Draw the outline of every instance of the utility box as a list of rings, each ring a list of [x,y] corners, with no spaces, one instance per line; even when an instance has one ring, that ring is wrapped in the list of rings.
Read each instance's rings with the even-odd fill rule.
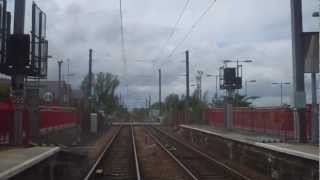
[[[97,133],[98,131],[98,117],[96,113],[91,113],[90,116],[90,132],[93,133]]]

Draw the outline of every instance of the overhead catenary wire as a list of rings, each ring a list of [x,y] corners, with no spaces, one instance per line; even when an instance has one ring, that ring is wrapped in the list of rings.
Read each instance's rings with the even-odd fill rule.
[[[127,68],[127,63],[125,51],[125,47],[124,32],[123,16],[122,4],[122,0],[120,0],[120,21],[121,25],[120,23],[121,39],[121,54],[124,65],[124,70],[126,74]]]
[[[126,91],[126,97],[128,97],[128,89],[127,68],[127,63],[125,45],[124,31],[123,14],[123,7],[122,0],[119,0],[120,6],[119,11],[120,9],[120,25],[121,41],[121,58],[123,62],[123,74],[125,83]]]
[[[183,15],[184,15],[186,10],[189,5],[191,0],[186,0],[186,1],[174,25],[171,32],[170,33],[168,37],[160,49],[159,53],[158,54],[155,59],[156,60],[160,57],[167,45],[173,37],[175,35],[177,28],[180,23],[180,22],[182,19]]]
[[[186,40],[193,31],[198,25],[201,21],[207,14],[211,9],[216,2],[216,0],[212,0],[209,4],[207,8],[205,10],[192,25],[183,38],[178,43],[168,55],[166,58],[167,59],[169,59],[175,52]],[[168,60],[164,62],[160,65],[160,67],[166,64],[167,63],[171,61]]]

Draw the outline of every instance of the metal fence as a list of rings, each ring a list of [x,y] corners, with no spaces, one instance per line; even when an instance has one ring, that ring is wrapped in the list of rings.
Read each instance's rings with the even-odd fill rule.
[[[13,137],[13,121],[14,107],[11,101],[12,100],[5,100],[7,101],[0,102],[0,145],[5,145],[10,144],[11,141]],[[28,113],[29,112],[25,111],[23,113],[22,133],[23,131],[23,142],[26,143],[28,142],[29,138],[29,118]]]
[[[39,117],[39,121],[40,132],[42,133],[46,133],[55,130],[57,130],[71,127],[76,125],[78,117],[77,111],[76,108],[70,107],[49,106],[40,106]]]
[[[290,139],[294,138],[294,112],[292,109],[283,107],[267,107],[263,108],[234,108],[233,113],[233,128],[240,130],[244,130],[250,132],[280,136],[286,139]],[[224,127],[224,112],[223,108],[214,108],[210,109],[204,110],[202,116],[207,123],[211,126],[219,128]],[[187,118],[190,117],[190,112],[184,112],[180,111],[182,112],[177,112],[174,118],[174,126],[176,127],[181,124],[188,124]],[[308,139],[311,139],[311,116],[312,114],[310,105],[308,105],[306,109],[306,135]]]
[[[52,131],[70,127],[75,126],[78,121],[79,117],[77,109],[72,107],[64,107],[44,106],[40,106],[40,110],[38,115],[39,123],[39,129],[42,134],[47,133]],[[13,122],[14,106],[10,100],[5,100],[7,101],[0,102],[0,145],[9,145],[13,137]],[[29,142],[30,118],[30,114],[26,109],[23,114],[23,141],[25,145]]]

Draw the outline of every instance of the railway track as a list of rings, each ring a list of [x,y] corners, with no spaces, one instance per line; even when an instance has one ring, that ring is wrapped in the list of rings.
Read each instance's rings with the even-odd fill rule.
[[[135,129],[139,160],[140,160],[142,176],[144,180],[194,180],[194,177],[182,166],[176,160],[168,150],[157,141],[151,134],[147,132],[145,128],[141,127],[136,127]]]
[[[132,126],[122,126],[115,134],[106,146],[104,150],[90,170],[84,180],[143,180],[153,179],[173,179],[208,180],[251,180],[238,172],[230,168],[190,146],[178,140],[173,136],[153,127],[147,127],[143,128],[143,134],[140,130],[139,134],[140,138],[144,135],[150,137],[155,144],[159,148],[163,150],[162,154],[158,149],[156,154],[151,156],[160,156],[157,158],[147,158],[148,163],[145,158],[138,160],[144,155],[147,157],[141,150],[141,139],[140,142],[140,150],[138,153],[137,150],[135,136],[135,132]],[[163,173],[152,173],[152,171],[161,170],[155,165],[152,167],[147,167],[149,164],[157,164],[167,168]],[[145,167],[152,169],[150,176],[150,170],[148,176],[145,176]],[[170,175],[170,178],[167,177],[172,171],[176,173]],[[158,163],[149,161],[154,161],[154,159],[158,159]],[[141,157],[137,157],[139,153]],[[173,160],[168,160],[168,158]]]
[[[131,126],[125,126],[120,128],[120,129],[113,137],[102,153],[85,178],[85,180],[141,180],[139,165],[136,150],[133,130]]]
[[[146,128],[146,130],[158,143],[161,146],[173,157],[180,166],[184,168],[187,173],[194,179],[203,180],[250,180],[249,178],[241,174],[237,171],[225,165],[201,152],[189,145],[182,142],[178,140],[173,136],[159,129],[151,127]]]

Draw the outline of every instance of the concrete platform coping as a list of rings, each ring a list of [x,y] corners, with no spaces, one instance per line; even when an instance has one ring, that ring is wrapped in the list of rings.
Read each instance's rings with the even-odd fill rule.
[[[0,180],[5,180],[15,176],[16,175],[44,160],[59,152],[61,148],[57,147],[33,147],[29,148],[17,148],[6,150],[0,151]]]
[[[259,137],[252,135],[243,134],[238,132],[233,131],[229,131],[221,129],[216,129],[208,125],[180,125],[180,127],[193,130],[199,131],[205,133],[211,134],[222,138],[228,139],[242,143],[244,143],[274,151],[306,159],[318,161],[319,163],[319,146],[315,145],[307,144],[292,144],[279,142],[275,141],[276,142],[266,143],[260,142],[261,138],[265,138],[266,139],[271,138],[266,136],[264,137]]]

